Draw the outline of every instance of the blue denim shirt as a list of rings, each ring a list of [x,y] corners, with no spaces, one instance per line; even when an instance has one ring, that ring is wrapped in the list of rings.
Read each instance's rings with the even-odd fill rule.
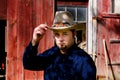
[[[24,69],[35,70],[44,70],[44,80],[96,80],[96,67],[93,60],[92,59],[86,52],[81,49],[75,44],[70,48],[66,54],[61,54],[59,48],[56,46],[53,47],[49,49],[42,53],[38,54],[37,53],[37,49],[38,45],[34,46],[33,47],[31,43],[30,43],[25,50],[23,58],[23,61]]]

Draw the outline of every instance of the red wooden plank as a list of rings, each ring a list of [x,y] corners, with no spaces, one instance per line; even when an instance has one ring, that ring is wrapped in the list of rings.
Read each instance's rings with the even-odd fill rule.
[[[32,74],[38,74],[35,72],[26,71],[24,74],[24,72],[22,64],[22,57],[24,50],[26,46],[30,41],[31,40],[33,27],[35,23],[33,22],[36,21],[32,18],[34,17],[32,13],[32,6],[33,8],[32,2],[28,1],[29,2],[25,1],[21,0],[22,1],[18,0],[14,1],[14,0],[12,1],[8,0],[8,22],[9,22],[7,27],[8,29],[8,48],[7,65],[7,79],[10,80],[15,80],[32,79],[34,80],[36,77],[36,79],[38,78],[34,75]],[[26,73],[30,76],[25,75]]]
[[[120,14],[116,14],[114,13],[112,14],[104,14],[102,15],[104,19],[105,18],[109,18],[120,19]]]
[[[17,70],[15,63],[16,65],[17,63],[17,23],[16,25],[17,17],[17,1],[15,0],[10,1],[12,0],[8,0],[7,5],[8,3],[7,13],[8,11],[7,16],[8,17],[7,20],[8,20],[7,23],[7,29],[8,33],[7,36],[8,34],[7,39],[7,48],[8,46],[7,51],[7,60],[6,69],[7,69],[6,72],[7,77],[6,75],[7,80],[17,80],[17,74],[15,73]]]
[[[101,14],[102,14],[110,12],[111,8],[111,0],[97,0],[97,4],[98,6],[97,7],[99,16]]]
[[[72,1],[68,1],[62,0],[64,1],[59,0],[58,2],[57,0],[57,5],[62,6],[66,6],[64,5],[69,6],[74,6],[72,5],[80,6],[88,6],[88,1],[84,2],[83,2],[79,0],[80,1],[74,1],[70,0]]]
[[[18,61],[18,68],[20,68],[18,71],[19,75],[18,78],[21,79],[25,80],[29,79],[33,80],[31,79],[37,79],[35,76],[36,72],[31,71],[27,71],[25,72],[22,65],[22,56],[25,48],[27,44],[29,44],[30,39],[31,41],[32,33],[31,35],[32,31],[32,28],[34,24],[33,25],[34,21],[32,19],[33,15],[32,17],[32,10],[33,4],[32,6],[33,0],[19,0],[18,11],[19,22],[18,23],[18,53],[17,51],[18,55],[18,59],[21,59],[19,60]],[[27,74],[30,76],[25,75]]]
[[[22,58],[25,47],[27,46],[32,38],[33,25],[34,26],[36,26],[35,23],[36,25],[35,21],[37,20],[33,19],[35,15],[33,9],[34,6],[33,5],[34,1],[32,0],[19,0],[18,11],[19,22],[18,23],[18,53],[17,51],[18,55],[18,65],[19,71],[18,69],[19,76],[17,77],[21,80],[23,79],[24,80],[33,80],[37,79],[36,75],[38,74],[34,71],[32,71],[24,70],[22,64]]]

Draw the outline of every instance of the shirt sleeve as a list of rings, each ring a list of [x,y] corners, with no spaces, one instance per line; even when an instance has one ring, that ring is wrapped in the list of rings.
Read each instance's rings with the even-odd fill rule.
[[[32,45],[31,41],[28,46],[26,48],[24,52],[23,59],[23,63],[24,69],[35,70],[44,70],[50,63],[50,61],[51,63],[53,58],[51,56],[50,58],[48,54],[49,52],[48,53],[49,50],[44,52],[44,53],[41,54],[40,52],[39,56],[37,53],[39,52],[37,51],[38,45],[32,46]]]

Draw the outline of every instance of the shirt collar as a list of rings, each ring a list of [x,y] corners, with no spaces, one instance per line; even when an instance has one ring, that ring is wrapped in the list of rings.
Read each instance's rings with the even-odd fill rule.
[[[76,43],[75,43],[67,50],[66,54],[62,54],[60,51],[60,50],[56,45],[56,49],[60,52],[59,53],[63,55],[68,55],[74,53],[72,52],[78,48]]]

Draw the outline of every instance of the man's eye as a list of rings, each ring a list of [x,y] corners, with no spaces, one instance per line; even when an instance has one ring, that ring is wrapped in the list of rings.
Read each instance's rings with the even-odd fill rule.
[[[59,36],[59,34],[57,33],[55,33],[55,36]]]
[[[67,33],[63,33],[64,36],[69,34],[67,34]]]

